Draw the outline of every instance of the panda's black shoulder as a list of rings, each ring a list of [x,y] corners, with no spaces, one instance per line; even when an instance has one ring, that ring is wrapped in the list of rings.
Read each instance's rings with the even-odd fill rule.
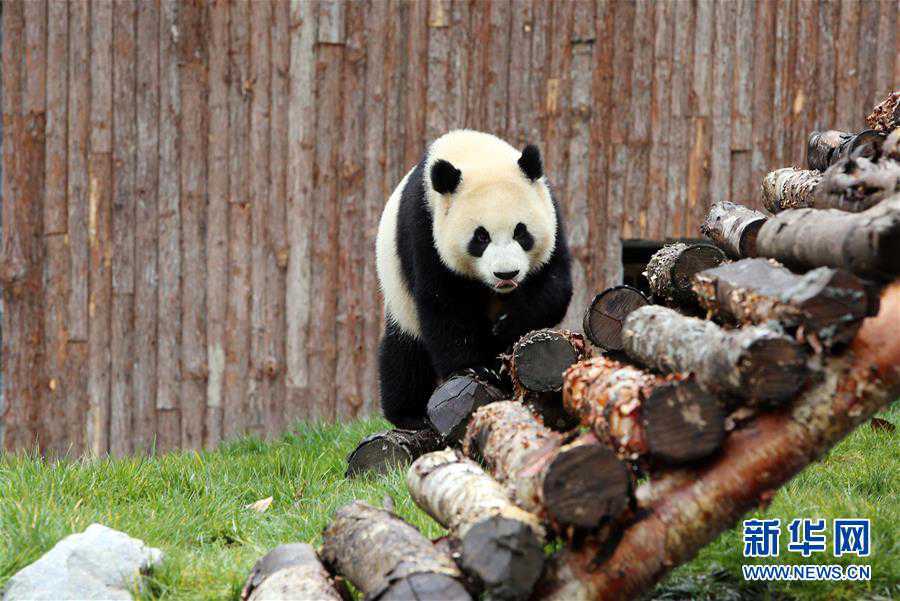
[[[434,248],[432,231],[433,221],[431,213],[427,205],[424,176],[427,158],[423,158],[411,172],[401,192],[397,221],[397,249],[404,278],[410,291],[414,293],[416,288],[415,275],[415,262],[432,261],[439,263],[439,259]]]

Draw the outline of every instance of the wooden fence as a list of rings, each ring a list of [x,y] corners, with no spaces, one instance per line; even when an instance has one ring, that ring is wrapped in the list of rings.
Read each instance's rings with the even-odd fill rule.
[[[344,419],[378,410],[375,359],[382,315],[372,253],[377,220],[388,193],[421,154],[425,141],[453,127],[492,131],[518,145],[537,142],[564,212],[575,258],[576,295],[568,324],[575,325],[590,293],[621,278],[621,239],[694,235],[711,200],[757,201],[760,178],[770,168],[801,162],[808,131],[824,127],[859,129],[875,100],[900,83],[897,0],[675,1],[546,2],[541,0],[394,2],[201,2],[10,0],[3,4],[3,259],[3,399],[0,435],[7,450],[39,444],[43,451],[102,454],[211,445],[242,432],[274,435],[296,419]]]

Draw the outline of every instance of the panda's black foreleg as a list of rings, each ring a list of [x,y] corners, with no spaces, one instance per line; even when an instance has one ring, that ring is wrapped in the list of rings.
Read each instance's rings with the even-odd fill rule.
[[[437,383],[437,378],[430,361],[428,351],[420,341],[404,333],[394,324],[389,321],[380,345],[379,356],[380,385],[382,410],[386,419],[399,428],[410,429],[419,429],[427,427],[426,408],[427,402]]]

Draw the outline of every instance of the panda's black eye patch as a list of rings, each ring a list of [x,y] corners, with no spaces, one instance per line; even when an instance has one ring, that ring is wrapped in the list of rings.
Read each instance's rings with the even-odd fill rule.
[[[527,253],[529,251],[534,247],[534,238],[523,223],[518,223],[514,230],[513,237]]]
[[[479,226],[474,232],[467,249],[470,255],[477,257],[481,257],[491,240],[490,235],[484,227]]]

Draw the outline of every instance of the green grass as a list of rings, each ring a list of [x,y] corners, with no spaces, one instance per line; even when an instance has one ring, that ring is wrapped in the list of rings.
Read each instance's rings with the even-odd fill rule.
[[[61,538],[96,521],[128,533],[166,551],[166,559],[143,596],[153,599],[235,599],[252,564],[272,547],[291,540],[317,542],[334,509],[357,497],[379,505],[389,495],[397,513],[433,537],[443,530],[414,506],[406,491],[401,470],[382,479],[344,480],[344,457],[364,435],[386,427],[379,419],[341,426],[301,426],[296,432],[269,443],[249,438],[229,444],[213,452],[185,452],[146,459],[58,462],[48,463],[26,454],[3,456],[0,467],[0,587],[16,572],[53,546]],[[897,433],[877,432],[865,425],[777,494],[771,506],[759,515],[782,518],[783,524],[795,517],[867,517],[873,520],[873,555],[865,561],[873,566],[873,580],[866,584],[775,584],[756,588],[741,581],[740,531],[727,532],[658,587],[653,596],[662,599],[850,599],[900,596],[900,547],[896,536],[900,519],[900,447]],[[272,495],[275,500],[265,514],[246,509],[246,505]],[[896,403],[884,416],[900,425],[900,407]],[[822,563],[842,562],[827,553],[806,561]],[[783,551],[778,563],[803,560]]]

